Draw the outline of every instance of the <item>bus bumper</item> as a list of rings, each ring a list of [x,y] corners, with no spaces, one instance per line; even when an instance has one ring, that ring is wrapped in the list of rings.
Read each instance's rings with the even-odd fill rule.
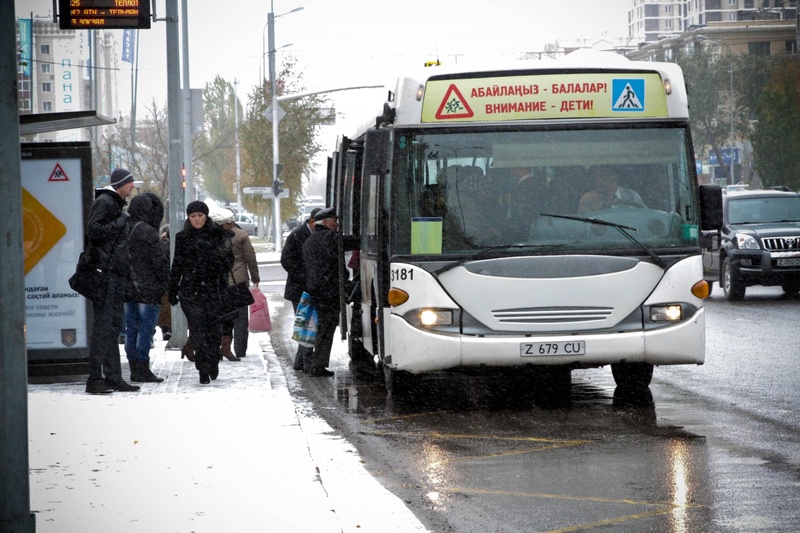
[[[392,368],[413,373],[422,373],[456,368],[484,366],[495,367],[527,365],[572,365],[580,367],[595,367],[624,362],[643,362],[655,365],[702,364],[705,359],[705,324],[704,309],[700,308],[692,318],[678,324],[654,330],[622,333],[611,333],[539,336],[533,337],[504,335],[477,337],[461,337],[454,335],[435,333],[416,328],[397,315],[390,315],[391,346],[388,352]],[[539,356],[522,356],[522,343],[551,343],[581,341],[585,342],[585,355]]]

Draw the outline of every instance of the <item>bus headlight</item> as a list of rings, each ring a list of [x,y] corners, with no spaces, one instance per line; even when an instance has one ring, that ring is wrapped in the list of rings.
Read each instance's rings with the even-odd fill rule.
[[[422,309],[419,313],[420,324],[427,327],[444,326],[449,326],[453,324],[453,315],[451,310],[433,309]]]
[[[653,322],[674,322],[682,320],[682,307],[678,304],[666,304],[668,305],[654,306],[650,306],[650,320]]]

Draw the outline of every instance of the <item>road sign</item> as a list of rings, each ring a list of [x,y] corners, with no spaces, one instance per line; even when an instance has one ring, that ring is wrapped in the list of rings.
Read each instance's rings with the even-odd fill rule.
[[[275,198],[273,190],[271,186],[269,187],[244,187],[242,191],[246,194],[260,194],[263,198],[268,199]],[[289,198],[289,189],[283,189],[277,198],[284,199]]]

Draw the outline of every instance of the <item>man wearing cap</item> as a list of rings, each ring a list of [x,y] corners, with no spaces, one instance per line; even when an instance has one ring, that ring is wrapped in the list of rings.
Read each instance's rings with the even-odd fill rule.
[[[324,208],[315,215],[315,228],[303,245],[303,260],[306,276],[306,290],[311,295],[313,304],[318,314],[317,335],[310,367],[305,369],[310,377],[331,377],[335,373],[325,368],[329,365],[334,333],[339,321],[340,301],[339,262],[344,259],[339,257],[339,239],[342,239],[343,251],[351,251],[359,248],[360,240],[356,235],[341,236],[336,230],[338,226],[337,216],[334,208]]]
[[[138,391],[139,387],[122,380],[119,346],[117,341],[123,318],[123,309],[129,274],[129,254],[125,229],[129,215],[123,209],[134,186],[134,177],[127,169],[117,168],[112,172],[108,187],[95,190],[95,198],[90,211],[87,233],[87,253],[91,263],[103,271],[103,280],[93,300],[93,325],[89,351],[89,373],[85,392],[92,394],[103,394],[115,391],[128,392]]]
[[[287,238],[281,253],[281,264],[287,273],[287,277],[284,294],[284,298],[291,301],[295,313],[303,292],[306,290],[306,276],[302,257],[303,245],[313,231],[315,220],[315,215],[322,209],[316,208],[311,211],[310,217],[302,224],[293,230]],[[294,370],[302,370],[311,366],[313,349],[298,344],[297,350],[293,366]]]

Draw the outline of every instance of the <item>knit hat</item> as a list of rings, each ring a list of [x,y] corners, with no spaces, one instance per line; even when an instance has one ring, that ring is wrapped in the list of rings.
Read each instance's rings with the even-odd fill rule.
[[[109,182],[109,185],[115,189],[117,189],[128,183],[134,182],[134,177],[127,169],[123,168],[117,168],[112,171]]]
[[[187,216],[195,213],[200,212],[208,216],[209,212],[209,208],[204,202],[200,201],[193,201],[187,205],[186,212]]]
[[[210,216],[216,224],[221,225],[228,223],[232,223],[235,218],[233,212],[225,208],[221,208],[214,211]]]

